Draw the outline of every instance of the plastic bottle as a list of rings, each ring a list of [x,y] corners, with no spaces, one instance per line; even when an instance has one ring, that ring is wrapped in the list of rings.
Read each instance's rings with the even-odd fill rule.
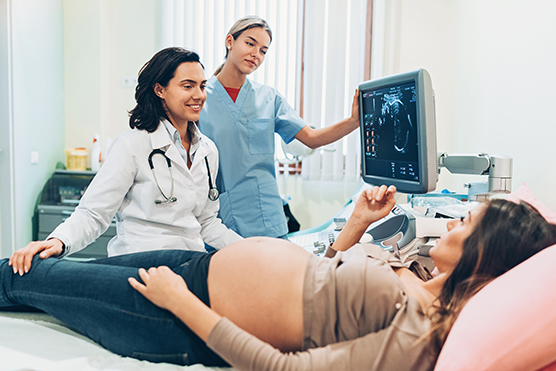
[[[100,167],[101,159],[101,150],[99,138],[99,134],[94,134],[93,144],[91,162],[91,167],[92,171],[98,171]]]

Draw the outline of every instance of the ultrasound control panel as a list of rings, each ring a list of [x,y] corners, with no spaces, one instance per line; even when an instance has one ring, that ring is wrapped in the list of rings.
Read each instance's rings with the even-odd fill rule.
[[[411,214],[407,212],[401,207],[396,205],[386,217],[370,225],[362,238],[362,242],[372,242],[381,246],[385,249],[392,252],[408,244],[415,239],[416,235],[415,221],[415,217]],[[338,222],[345,224],[346,218],[333,218],[337,220],[321,231],[288,237],[292,242],[298,244],[307,251],[319,256],[323,256],[329,244],[337,238],[341,230],[338,226]]]

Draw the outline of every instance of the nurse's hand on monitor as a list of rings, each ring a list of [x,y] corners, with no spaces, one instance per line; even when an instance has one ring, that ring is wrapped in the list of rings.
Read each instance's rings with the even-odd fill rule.
[[[45,241],[37,241],[31,242],[25,247],[15,252],[9,260],[9,265],[13,267],[14,274],[18,274],[22,275],[28,272],[31,267],[31,263],[33,258],[36,254],[40,253],[40,258],[44,259],[53,256],[59,256],[64,250],[64,244],[58,238],[52,238]]]
[[[338,122],[335,124],[320,128],[314,130],[311,126],[307,125],[300,130],[294,137],[312,150],[320,147],[337,141],[358,128],[360,124],[359,119],[359,90],[356,90],[353,99],[351,116]]]

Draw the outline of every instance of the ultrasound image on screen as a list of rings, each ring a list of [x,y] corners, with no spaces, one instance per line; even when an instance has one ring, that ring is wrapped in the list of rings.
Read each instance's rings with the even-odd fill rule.
[[[381,88],[362,91],[365,157],[367,174],[415,181],[419,181],[417,132],[415,83],[414,81]]]

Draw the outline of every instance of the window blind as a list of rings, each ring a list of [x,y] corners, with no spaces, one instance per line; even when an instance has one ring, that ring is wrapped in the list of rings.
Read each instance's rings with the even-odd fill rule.
[[[318,128],[335,123],[351,115],[352,99],[358,84],[363,81],[365,54],[365,29],[367,0],[162,0],[161,38],[163,47],[180,46],[199,52],[208,78],[224,60],[225,50],[224,42],[227,32],[236,20],[247,15],[259,15],[268,22],[273,32],[272,44],[261,67],[248,78],[275,87],[304,118],[309,125]],[[302,176],[307,179],[354,180],[359,176],[360,161],[359,156],[359,134],[357,130],[341,140],[317,151],[302,161]]]

